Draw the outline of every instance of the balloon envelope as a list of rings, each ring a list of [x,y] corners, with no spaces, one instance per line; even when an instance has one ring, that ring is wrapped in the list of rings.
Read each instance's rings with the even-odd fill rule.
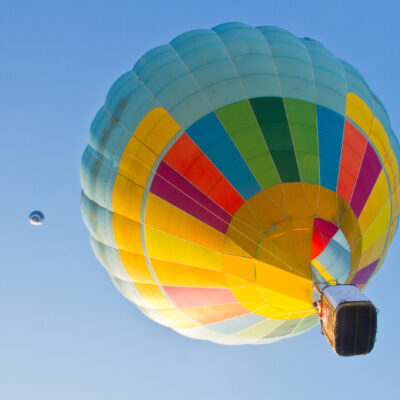
[[[43,223],[44,219],[44,215],[41,211],[35,210],[30,213],[29,216],[30,223],[33,225],[40,225]]]
[[[93,250],[110,275],[115,286],[150,318],[187,336],[227,344],[254,344],[265,343],[303,333],[319,322],[313,306],[313,282],[351,283],[363,289],[380,267],[396,230],[399,205],[399,148],[384,107],[355,69],[336,57],[317,41],[307,38],[301,39],[282,29],[268,26],[255,28],[239,23],[228,23],[211,29],[187,32],[167,44],[151,50],[140,59],[132,69],[116,81],[91,126],[89,144],[84,153],[81,168],[82,193],[81,204],[83,218],[90,232]]]

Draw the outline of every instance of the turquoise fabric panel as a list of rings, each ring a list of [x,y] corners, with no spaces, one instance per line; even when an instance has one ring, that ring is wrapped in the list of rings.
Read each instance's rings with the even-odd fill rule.
[[[106,109],[111,113],[113,118],[115,118],[115,123],[119,123],[132,135],[142,119],[149,111],[155,107],[160,106],[146,87],[139,80],[135,74],[130,71],[122,76],[113,86],[108,93],[105,104]]]
[[[231,60],[236,70],[248,98],[263,97],[267,96],[276,97],[281,97],[281,92],[280,83],[277,75],[275,63],[272,57],[271,51],[262,34],[259,30],[244,24],[238,23],[218,25],[214,30],[219,36],[225,47],[229,53]]]
[[[290,33],[282,29],[273,27],[259,27],[259,29],[265,37],[272,54],[281,88],[281,96],[287,98],[299,99],[309,102],[315,103],[316,96],[314,78],[312,71],[311,60],[308,52],[305,46],[300,40]]]
[[[360,97],[368,106],[374,113],[373,106],[373,101],[371,93],[369,88],[367,84],[359,72],[352,66],[345,61],[341,60],[342,63],[345,68],[347,77],[348,88],[348,92],[354,93]]]
[[[178,37],[170,43],[176,51],[191,73],[196,82],[202,90],[210,105],[215,110],[232,103],[238,102],[247,98],[246,94],[238,78],[238,75],[232,63],[228,53],[217,33],[211,30],[203,30],[201,31],[189,32]]]
[[[92,237],[98,241],[103,243],[109,246],[117,248],[113,235],[112,228],[112,212],[100,206],[95,202],[91,200],[82,192],[81,199],[81,211],[84,222]]]
[[[150,92],[159,106],[165,108],[184,130],[205,115],[211,112],[212,108],[204,94],[201,87],[192,75],[190,70],[176,51],[170,44],[160,47],[155,51],[148,53],[139,60],[135,65],[133,70],[143,84]]]
[[[113,186],[117,172],[117,169],[112,168],[109,164],[109,161],[104,158],[101,154],[96,152],[91,146],[87,146],[82,158],[80,174],[81,178],[82,189],[88,197],[103,207],[112,210],[112,192]]]
[[[345,117],[346,106],[347,84],[347,79],[345,70],[341,62],[321,44],[311,39],[302,39],[302,41],[307,48],[310,56],[315,83],[316,93],[316,104],[323,106],[332,110]]]

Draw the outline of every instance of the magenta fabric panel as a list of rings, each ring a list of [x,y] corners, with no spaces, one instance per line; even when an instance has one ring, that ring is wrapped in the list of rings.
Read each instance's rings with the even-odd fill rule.
[[[367,266],[358,271],[357,272],[353,278],[351,283],[359,287],[362,287],[369,279],[375,270],[376,267],[379,261],[379,259],[378,259],[373,262]]]
[[[365,152],[363,160],[353,194],[350,204],[353,210],[357,217],[359,217],[366,202],[374,186],[377,179],[382,168],[380,161],[371,145],[368,144]]]
[[[206,306],[218,305],[222,304],[237,303],[237,301],[230,289],[201,288],[197,287],[183,287],[163,286],[164,290],[170,299],[174,302],[177,307],[182,308]]]
[[[151,186],[150,191],[154,194],[193,216],[203,222],[211,226],[221,232],[226,233],[232,217],[227,212],[171,167],[166,162],[161,162]]]

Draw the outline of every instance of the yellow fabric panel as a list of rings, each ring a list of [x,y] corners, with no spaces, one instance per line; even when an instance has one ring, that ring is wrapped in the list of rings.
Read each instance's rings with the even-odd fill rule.
[[[251,258],[232,256],[227,254],[223,254],[223,269],[225,273],[233,275],[243,279],[248,282],[255,283],[255,260]],[[226,279],[229,279],[228,275]]]
[[[128,252],[120,249],[119,252],[122,263],[126,272],[130,278],[134,283],[154,283],[154,280],[148,268],[144,255]]]
[[[319,194],[319,200],[317,212],[318,217],[337,225],[339,224],[338,210],[337,203],[340,198],[336,193],[329,190],[325,188],[321,187]]]
[[[366,250],[370,246],[388,229],[390,221],[390,202],[388,201],[382,209],[381,211],[372,223],[367,231],[362,238],[362,252]]]
[[[308,198],[301,183],[284,183],[282,187],[286,201],[286,205],[288,214],[292,216],[313,217],[315,214],[312,203],[310,203]]]
[[[389,246],[392,241],[394,236],[396,232],[397,220],[395,220],[391,223],[389,237],[387,246]]]
[[[269,229],[279,222],[283,221],[285,218],[285,210],[280,207],[271,197],[268,193],[271,190],[267,189],[259,193],[248,200],[248,204],[250,208],[252,213],[257,216],[257,218],[261,226],[264,231]],[[278,193],[281,194],[281,189]]]
[[[285,198],[284,193],[283,186],[286,184],[280,184],[271,187],[262,191],[263,195],[267,195],[281,211],[284,215],[288,215],[287,206],[287,202]],[[265,213],[265,207],[263,213]]]
[[[256,285],[252,285],[254,286],[249,286],[234,288],[230,289],[236,298],[238,302],[242,304],[247,302],[254,303],[259,303],[260,308],[261,307],[267,304],[264,298],[261,294]]]
[[[352,273],[357,270],[358,265],[360,258],[362,250],[362,240],[359,240],[359,241],[352,244],[351,247],[351,252],[350,269],[350,273]]]
[[[331,281],[335,281],[335,279],[330,274],[317,259],[312,260],[312,264],[325,280],[327,282]]]
[[[393,220],[397,220],[397,215],[399,210],[400,204],[400,185],[397,185],[393,188],[392,186],[392,193],[391,197],[392,203],[392,211],[393,209],[392,216],[392,223],[393,221]]]
[[[318,215],[317,214],[319,199],[319,194],[321,189],[325,189],[317,185],[309,184],[305,183],[301,183],[303,189],[306,195],[308,202],[308,203],[312,209],[314,215]]]
[[[224,244],[225,235],[171,204],[151,193],[149,193],[146,204],[145,224],[154,228],[203,246],[213,250],[221,252]]]
[[[254,225],[252,221],[246,218],[249,215],[244,215],[246,208],[242,207],[239,212],[236,213],[231,222],[226,234],[229,238],[235,242],[248,253],[252,255],[255,254],[259,243],[263,236],[263,233],[257,225]],[[254,218],[252,215],[251,217],[253,220]]]
[[[254,285],[254,280],[253,282],[240,278],[235,275],[228,273],[224,272],[225,276],[226,282],[229,288],[239,287],[250,286]]]
[[[312,303],[312,283],[310,279],[306,279],[300,276],[264,263],[257,262],[256,267],[256,282],[258,286],[275,292],[280,292],[282,296],[286,296],[301,302]],[[273,303],[276,305],[280,303]]]
[[[136,221],[140,221],[141,205],[142,199],[144,192],[144,188],[120,174],[118,174],[115,180],[113,191],[113,199],[112,203],[114,212]]]
[[[248,257],[251,255],[239,246],[231,239],[227,236],[225,235],[223,250],[223,253],[226,254],[236,256],[244,257]]]
[[[369,132],[372,124],[373,115],[369,108],[362,99],[353,93],[348,93],[346,101],[346,116],[352,120],[359,126],[360,126],[363,131],[367,133]]]
[[[382,160],[385,160],[387,155],[391,150],[391,148],[389,140],[385,130],[379,120],[374,116],[373,116],[371,128],[369,132],[367,132],[369,137],[375,146],[378,151],[380,155]]]
[[[397,185],[398,187],[399,177],[399,169],[397,160],[392,150],[387,154],[387,156],[384,162],[384,167],[388,175],[392,193],[393,193],[394,190]]]
[[[354,213],[350,207],[348,207],[341,221],[339,226],[347,240],[347,242],[351,245],[359,240],[361,236],[361,232],[360,228],[358,224],[358,220]]]
[[[127,218],[120,215],[116,213],[113,213],[113,227],[114,237],[116,242],[119,249],[127,251],[138,254],[144,254],[142,247],[140,229],[140,223]]]
[[[366,203],[359,218],[359,223],[362,233],[366,232],[369,226],[381,210],[387,201],[390,199],[388,183],[387,182],[385,172],[382,170]]]
[[[211,288],[224,288],[228,287],[224,272],[213,271],[208,269],[198,268],[186,265],[159,260],[152,258],[151,261],[154,273],[156,274],[157,278],[161,285],[170,286],[204,287]]]
[[[157,107],[151,110],[144,118],[135,131],[135,136],[148,147],[158,155],[159,155],[175,134],[179,132],[180,127],[177,123],[168,113],[165,109]]]
[[[162,316],[165,320],[169,322],[168,326],[174,329],[185,329],[194,328],[200,325],[186,317],[182,311],[175,309],[157,309],[156,312]]]
[[[313,227],[314,220],[313,217],[303,218],[297,218],[293,217],[282,223],[278,227],[267,233],[260,246],[257,253],[257,259],[269,264],[300,275],[304,277],[311,278],[310,262],[311,260],[311,247]]]
[[[222,254],[177,237],[173,236],[150,227],[146,226],[145,229],[145,235],[147,251],[150,257],[162,260],[190,265],[213,270],[222,271]]]
[[[118,175],[124,175],[132,181],[145,188],[148,177],[156,159],[163,149],[180,129],[178,125],[165,109],[157,107],[153,109],[142,119],[126,146],[122,155],[119,165]]]
[[[144,188],[146,184],[153,166],[157,158],[157,154],[156,154],[134,136],[133,136],[126,147],[120,161],[118,175],[123,175]]]
[[[135,283],[136,288],[139,293],[146,302],[149,308],[158,309],[171,309],[171,303],[164,295],[161,291],[158,285],[154,284]]]
[[[359,263],[358,269],[360,269],[368,265],[380,257],[381,257],[383,251],[385,247],[387,236],[388,230],[385,230],[381,236],[366,249],[361,255]]]

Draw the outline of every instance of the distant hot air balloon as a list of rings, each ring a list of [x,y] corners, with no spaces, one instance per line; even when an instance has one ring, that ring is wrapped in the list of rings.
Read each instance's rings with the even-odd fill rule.
[[[120,292],[139,307],[151,319],[189,337],[227,344],[264,344],[303,333],[320,322],[314,300],[328,301],[332,293],[313,285],[352,284],[351,291],[364,288],[380,267],[396,230],[399,207],[399,146],[383,106],[355,68],[336,57],[315,40],[298,38],[283,29],[266,26],[255,28],[239,23],[227,23],[210,30],[196,30],[182,34],[167,44],[150,50],[125,74],[116,81],[91,126],[89,142],[83,156],[81,170],[82,191],[81,207],[84,220],[90,232],[93,250]],[[329,321],[319,308],[321,321]]]
[[[35,210],[30,213],[29,216],[30,223],[33,225],[42,225],[42,224],[44,220],[44,215],[41,211]]]

